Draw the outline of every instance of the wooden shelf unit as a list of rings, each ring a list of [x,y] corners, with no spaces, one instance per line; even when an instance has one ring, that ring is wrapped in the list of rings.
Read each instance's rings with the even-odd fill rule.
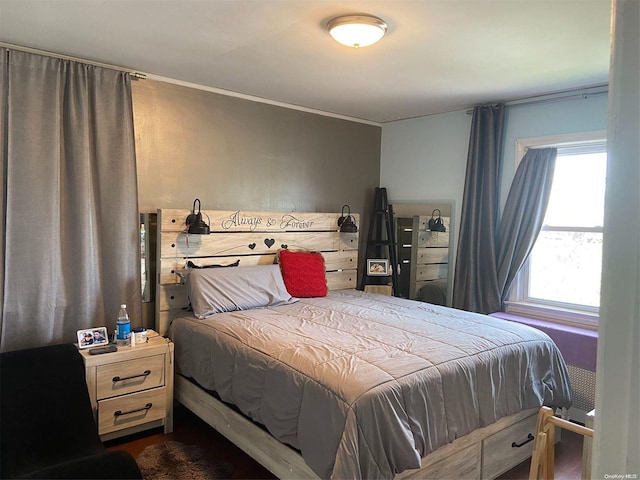
[[[398,217],[396,223],[396,232],[398,240],[398,256],[401,267],[399,282],[401,290],[401,296],[411,299],[416,299],[444,305],[448,304],[448,281],[451,274],[450,269],[450,217],[441,217],[446,228],[445,233],[428,230],[429,216],[416,215],[412,217]],[[422,291],[423,287],[433,287],[433,291],[440,291],[435,282],[446,285],[441,299],[435,298],[426,298]]]

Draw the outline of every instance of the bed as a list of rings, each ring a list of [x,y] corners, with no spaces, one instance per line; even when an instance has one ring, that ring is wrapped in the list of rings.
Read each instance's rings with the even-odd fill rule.
[[[338,214],[209,211],[212,235],[204,236],[184,235],[184,221],[189,211],[161,210],[159,216],[158,330],[171,336],[176,346],[176,398],[281,478],[494,478],[531,455],[529,437],[535,427],[535,416],[540,406],[570,407],[571,393],[566,367],[556,347],[546,335],[521,325],[420,302],[355,291],[358,233],[338,233]],[[278,283],[279,266],[272,266],[278,251],[292,252],[302,249],[322,252],[324,274],[331,291],[326,296],[292,299],[279,284],[265,292],[261,285]],[[232,288],[238,277],[251,275],[248,298],[233,299],[236,305],[228,308],[229,289],[210,295],[209,303],[200,301],[201,282]],[[239,265],[239,268],[183,268],[188,264],[197,267]],[[195,312],[186,311],[189,290]]]

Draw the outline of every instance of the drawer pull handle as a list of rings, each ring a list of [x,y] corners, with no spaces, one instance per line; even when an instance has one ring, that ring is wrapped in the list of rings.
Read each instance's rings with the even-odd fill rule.
[[[145,406],[140,408],[124,412],[123,413],[120,409],[114,412],[114,416],[117,417],[124,415],[126,415],[142,411],[150,410],[148,409],[152,408],[152,403],[147,403]]]
[[[121,377],[117,376],[113,377],[112,381],[114,382],[123,381],[139,377],[145,377],[149,375],[150,375],[151,371],[150,370],[146,370],[141,374],[125,377]]]
[[[512,442],[511,447],[514,448],[519,448],[534,440],[535,437],[530,433],[529,433],[526,440],[523,442],[519,444],[515,442]]]

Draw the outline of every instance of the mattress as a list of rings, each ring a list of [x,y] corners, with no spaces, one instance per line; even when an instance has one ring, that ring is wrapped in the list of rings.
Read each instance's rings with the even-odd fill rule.
[[[217,393],[223,401],[234,405],[244,414],[265,427],[277,439],[299,450],[306,463],[322,478],[391,478],[398,472],[419,467],[421,458],[445,444],[518,411],[543,406],[570,407],[571,390],[567,368],[558,349],[547,335],[527,326],[481,315],[415,301],[348,290],[332,291],[327,297],[302,299],[293,304],[217,314],[201,321],[194,316],[174,319],[168,332],[175,344],[176,372]]]

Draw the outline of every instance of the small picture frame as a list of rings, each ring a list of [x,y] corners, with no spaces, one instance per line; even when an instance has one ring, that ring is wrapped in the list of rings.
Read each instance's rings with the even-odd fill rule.
[[[94,347],[107,345],[109,341],[106,327],[93,327],[95,328],[77,330],[77,334],[78,346],[81,349]]]
[[[386,259],[367,259],[367,275],[372,276],[389,276],[389,261]]]

